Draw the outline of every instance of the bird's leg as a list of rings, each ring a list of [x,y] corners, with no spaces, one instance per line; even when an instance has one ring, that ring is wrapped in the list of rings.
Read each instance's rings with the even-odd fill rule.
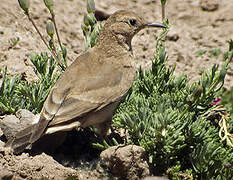
[[[105,139],[108,133],[112,123],[112,118],[108,120],[103,122],[96,125],[95,126],[97,129],[97,135],[98,133],[101,139]]]

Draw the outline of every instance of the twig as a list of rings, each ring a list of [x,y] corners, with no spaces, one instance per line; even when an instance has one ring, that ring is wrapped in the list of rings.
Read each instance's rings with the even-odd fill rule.
[[[162,21],[166,20],[165,19],[165,4],[162,4]]]
[[[58,32],[55,19],[55,15],[52,15],[52,20],[54,24],[56,34],[58,41],[60,47],[63,54],[63,49],[60,38]]]
[[[161,1],[162,11],[162,21],[166,20],[165,19],[165,8],[166,0],[159,0]]]
[[[59,60],[53,51],[48,45],[45,40],[43,36],[40,32],[33,20],[30,15],[31,14],[27,14],[29,20],[32,24],[41,38],[44,43],[49,50],[51,52],[53,56],[56,60],[59,65]]]

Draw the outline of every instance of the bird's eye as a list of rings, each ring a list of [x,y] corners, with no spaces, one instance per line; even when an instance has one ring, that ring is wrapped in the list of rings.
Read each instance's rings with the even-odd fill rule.
[[[130,19],[129,22],[133,27],[136,23],[136,20],[134,19]]]

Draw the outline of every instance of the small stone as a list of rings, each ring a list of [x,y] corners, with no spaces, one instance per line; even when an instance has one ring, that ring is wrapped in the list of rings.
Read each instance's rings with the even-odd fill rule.
[[[9,115],[5,117],[0,124],[0,127],[3,133],[6,137],[8,139],[10,139],[13,135],[19,131],[19,126],[20,122],[18,118],[14,115]]]
[[[193,15],[190,15],[190,13],[184,12],[180,13],[179,13],[177,17],[178,19],[185,20],[189,20],[193,18]]]
[[[2,169],[1,171],[0,169],[0,179],[5,180],[9,180],[13,179],[13,175],[14,177],[13,173],[7,170]]]
[[[102,161],[102,165],[108,168],[111,172],[113,174],[123,179],[126,179],[137,180],[150,175],[149,168],[147,161],[147,157],[146,152],[142,147],[134,145],[123,146],[119,145],[120,146],[114,146],[109,148],[102,152],[100,156]]]
[[[201,6],[202,10],[207,11],[213,11],[217,10],[219,6],[218,1],[219,0],[200,0],[200,8]]]
[[[168,34],[166,38],[170,41],[175,41],[176,42],[179,38],[179,36],[177,32],[173,30],[171,30]]]
[[[20,119],[20,123],[25,127],[29,126],[30,125],[35,124],[35,121],[34,123],[36,116],[37,115],[35,115],[31,112],[29,110],[23,109],[21,109],[16,112],[16,117]]]
[[[8,140],[14,135],[21,130],[25,129],[27,127],[32,124],[36,123],[37,121],[35,120],[37,116],[36,116],[32,113],[30,111],[21,109],[16,112],[16,116],[14,115],[9,115],[3,118],[2,123],[1,121],[0,126],[1,130]]]

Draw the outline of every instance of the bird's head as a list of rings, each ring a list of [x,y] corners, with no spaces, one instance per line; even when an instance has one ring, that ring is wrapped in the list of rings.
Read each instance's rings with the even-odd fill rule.
[[[145,20],[141,17],[136,14],[136,13],[129,11],[124,10],[120,10],[111,15],[107,20],[104,26],[103,32],[104,36],[112,36],[116,38],[120,41],[123,42],[124,42],[130,46],[131,46],[131,41],[135,34],[136,34],[141,30],[147,27],[151,27],[166,28],[166,26],[160,23],[150,23]]]
[[[160,23],[149,23],[135,13],[130,11],[121,10],[114,13],[114,14],[110,16],[105,25],[105,28],[107,28],[117,34],[121,34],[125,36],[132,37],[138,32],[142,29],[146,27],[155,27],[166,28],[166,26]]]

